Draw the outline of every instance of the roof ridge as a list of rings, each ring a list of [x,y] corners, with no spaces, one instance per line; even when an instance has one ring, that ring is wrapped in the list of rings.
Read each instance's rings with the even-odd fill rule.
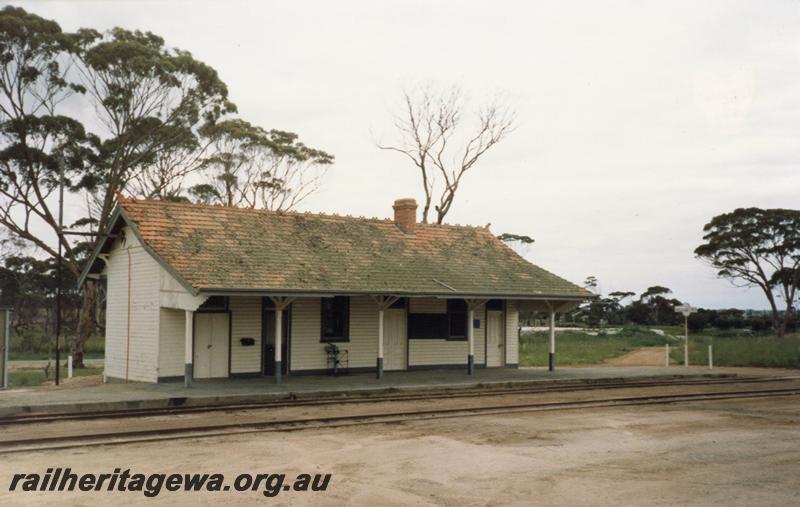
[[[334,213],[286,210],[271,210],[263,208],[250,208],[217,204],[198,203],[181,201],[172,201],[146,198],[142,199],[130,196],[126,197],[119,194],[118,203],[124,208],[130,205],[147,204],[166,206],[189,207],[247,213],[261,213],[282,216],[293,216],[327,218],[332,218],[394,224],[394,220],[390,218],[372,217],[346,215]],[[430,223],[417,222],[416,226],[479,230],[488,231],[487,227],[466,224]]]

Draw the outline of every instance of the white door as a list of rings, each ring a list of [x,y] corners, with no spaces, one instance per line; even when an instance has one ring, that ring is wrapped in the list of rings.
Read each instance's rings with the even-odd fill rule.
[[[504,349],[503,316],[503,311],[489,311],[487,314],[487,367],[496,367],[503,366]]]
[[[406,326],[406,313],[404,309],[389,309],[385,311],[384,320],[384,370],[402,370],[406,369],[406,355],[407,349]]]
[[[194,348],[193,365],[194,378],[223,378],[228,377],[229,337],[228,313],[196,313],[194,325]]]

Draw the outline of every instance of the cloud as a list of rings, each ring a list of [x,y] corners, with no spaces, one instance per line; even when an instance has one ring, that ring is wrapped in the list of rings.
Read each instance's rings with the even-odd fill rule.
[[[531,2],[459,3],[411,1],[386,3],[363,2],[22,2],[25,8],[59,21],[66,29],[88,26],[104,29],[117,25],[154,31],[215,67],[226,82],[243,116],[256,124],[296,131],[307,144],[333,152],[337,158],[321,192],[305,204],[306,209],[388,217],[394,197],[419,194],[417,173],[401,157],[375,149],[372,134],[390,134],[391,110],[397,105],[401,86],[423,81],[462,85],[476,101],[497,90],[510,94],[518,105],[519,129],[485,158],[465,180],[449,219],[458,223],[493,224],[493,231],[527,234],[535,238],[529,258],[577,282],[596,274],[605,290],[641,290],[655,283],[672,287],[677,298],[708,307],[765,307],[760,294],[731,287],[693,257],[703,226],[713,215],[741,206],[796,207],[799,179],[797,129],[800,122],[800,40],[798,3],[774,0],[767,8],[756,2],[711,2]]]

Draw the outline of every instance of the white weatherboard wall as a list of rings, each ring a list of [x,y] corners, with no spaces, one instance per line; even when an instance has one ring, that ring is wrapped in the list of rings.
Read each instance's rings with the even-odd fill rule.
[[[184,360],[185,334],[184,336],[185,316],[185,311],[176,309],[161,308],[159,313],[160,317],[159,334],[159,364],[158,377],[168,377],[183,376],[185,371]]]
[[[260,297],[231,297],[229,301],[229,309],[231,313],[231,374],[257,373],[261,371],[262,339],[261,332],[262,305]],[[242,338],[252,338],[256,342],[251,346],[244,346],[240,343]]]
[[[259,297],[231,297],[229,306],[231,313],[231,374],[256,373],[261,372],[261,301]],[[321,309],[319,298],[300,298],[292,304],[291,317],[290,358],[291,370],[295,371],[328,369],[326,343],[320,342]],[[350,342],[336,343],[342,351],[348,351],[350,368],[374,368],[377,351],[377,306],[371,298],[365,296],[350,298]],[[152,318],[158,338],[158,365],[157,377],[183,376],[184,310],[159,308],[160,325]],[[459,365],[466,364],[467,342],[436,339],[409,340],[409,357],[411,366]],[[506,364],[517,364],[517,339],[518,313],[514,302],[508,302],[506,317]],[[485,336],[486,324],[484,306],[475,310],[475,319],[480,320],[480,327],[475,329],[475,364],[485,364]],[[410,311],[418,313],[446,313],[446,299],[410,299]],[[254,338],[254,346],[241,346],[241,338]],[[164,277],[172,277],[156,264],[156,273]],[[112,298],[111,287],[118,285],[109,280],[109,306]],[[114,368],[114,360],[108,363],[107,368]],[[152,379],[130,377],[135,380],[156,380]],[[118,325],[126,322],[117,318]]]
[[[126,379],[136,381],[156,382],[158,375],[159,336],[159,280],[161,267],[143,248],[130,229],[126,227],[123,231],[125,241],[115,240],[109,253],[109,258],[105,271],[107,278],[107,288],[105,366],[105,376],[118,379]],[[129,276],[130,268],[130,320],[128,315],[129,299],[128,282]],[[128,328],[130,322],[130,338],[128,338]]]
[[[519,324],[519,316],[518,307],[516,301],[510,300],[506,302],[506,322],[505,327],[506,345],[505,349],[506,353],[506,365],[518,365],[519,360],[518,356],[519,344],[519,338],[518,334]]]
[[[231,374],[256,373],[261,372],[261,299],[257,297],[230,297],[229,309],[231,314]],[[181,309],[160,308],[159,347],[159,377],[167,377],[184,376],[184,339],[185,311]],[[240,338],[253,338],[255,342],[253,346],[243,346]],[[163,275],[172,278],[164,270]],[[201,326],[202,322],[194,325]]]
[[[290,355],[291,371],[310,370],[328,369],[326,347],[327,343],[320,342],[321,326],[321,304],[319,299],[298,299],[292,304],[291,347]],[[367,296],[357,296],[350,299],[349,341],[336,343],[342,352],[348,351],[348,368],[363,368],[375,366],[377,354],[378,308],[374,300]]]
[[[468,344],[467,340],[455,341],[440,339],[409,339],[409,363],[410,367],[419,366],[452,365],[467,364]],[[485,330],[486,326],[484,304],[474,310],[474,319],[479,320],[480,326],[474,329],[475,364],[485,364]],[[447,313],[447,302],[443,299],[410,298],[409,313]]]

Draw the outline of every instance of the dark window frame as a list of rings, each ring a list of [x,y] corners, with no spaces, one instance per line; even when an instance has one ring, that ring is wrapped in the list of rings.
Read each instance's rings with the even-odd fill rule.
[[[469,325],[474,326],[474,322],[468,322],[469,311],[466,301],[458,299],[448,299],[445,313],[407,313],[407,319],[408,339],[427,339],[453,341],[468,341]],[[456,331],[463,331],[463,335],[453,333],[453,326],[457,321],[460,328]]]
[[[473,322],[468,322],[469,310],[466,301],[458,299],[447,299],[448,332],[447,341],[468,341],[469,326],[473,326]],[[463,326],[463,335],[453,333],[453,324],[460,321],[460,326]]]
[[[350,308],[350,296],[336,296],[332,298],[322,298],[320,301],[320,343],[342,343],[349,342]],[[342,317],[343,323],[342,335],[330,336],[326,336],[325,332],[326,328],[326,302],[336,303],[338,301],[343,303],[342,307],[339,311],[343,313]]]
[[[446,340],[448,333],[448,322],[446,313],[407,313],[407,334],[409,340]]]

